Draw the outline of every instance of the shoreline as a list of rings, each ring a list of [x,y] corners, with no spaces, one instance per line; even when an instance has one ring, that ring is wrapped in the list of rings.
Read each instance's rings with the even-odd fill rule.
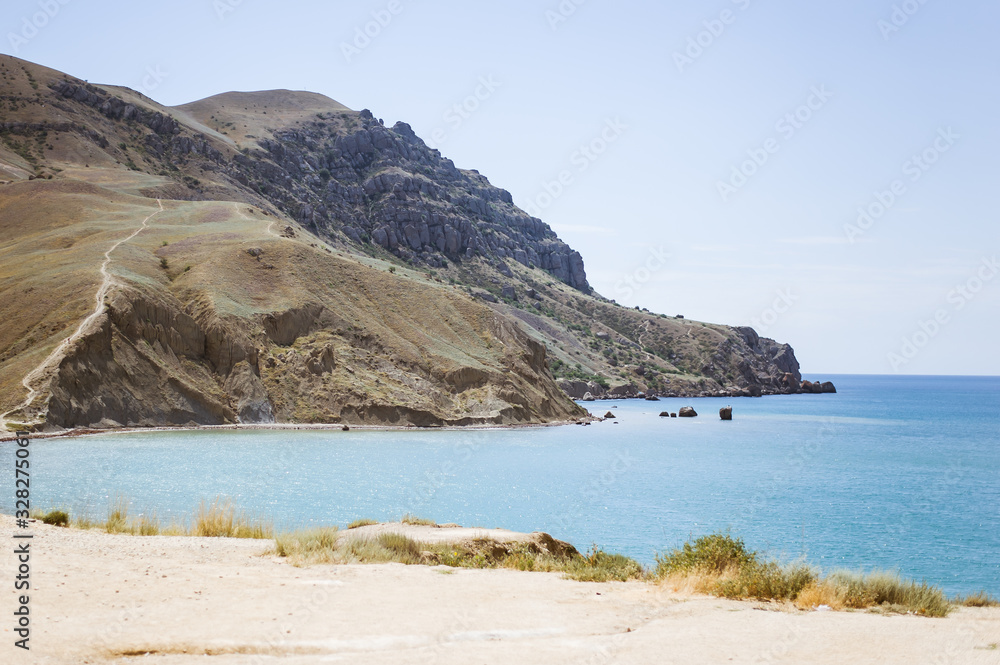
[[[942,660],[978,665],[994,664],[1000,639],[1000,608],[958,608],[945,619],[863,612],[804,611],[779,603],[727,600],[648,581],[586,582],[565,579],[558,573],[385,563],[295,566],[273,554],[273,541],[167,536],[131,536],[39,525],[34,526],[31,643],[35,655],[50,663],[127,663],[150,655],[166,665],[204,662],[207,655],[221,665],[278,660],[298,665],[336,661],[373,663],[642,663],[670,661],[705,665],[723,662],[832,665],[847,662],[895,665]],[[19,651],[6,639],[0,651],[5,661]],[[0,525],[6,535],[13,531],[13,519],[3,515]],[[9,567],[13,554],[0,556]]]
[[[257,430],[292,431],[298,430],[321,431],[344,431],[345,423],[324,423],[320,424],[302,423],[241,423],[217,425],[128,427],[101,429],[87,427],[78,427],[61,431],[29,432],[31,439],[73,438],[102,435],[140,433]],[[482,431],[532,429],[587,424],[604,420],[593,413],[576,419],[543,423],[482,424],[474,425],[434,425],[430,426],[406,425],[346,425],[350,431],[375,431],[396,432],[419,431]],[[590,404],[627,401],[647,401],[652,402],[670,399],[705,399],[709,398],[758,399],[765,397],[811,393],[767,393],[757,397],[741,395],[692,395],[658,396],[654,399],[633,396],[621,397],[597,397],[592,401],[570,397],[576,403]],[[17,440],[15,431],[0,432],[0,443]]]
[[[73,438],[119,434],[150,433],[171,432],[175,433],[213,431],[296,431],[296,430],[345,432],[343,423],[335,424],[251,423],[253,424],[239,424],[180,426],[129,427],[102,429],[86,428],[75,428],[57,432],[29,432],[29,439]],[[441,426],[391,425],[348,425],[347,432],[360,431],[408,432],[419,431],[481,431],[529,429],[568,426],[592,422],[597,419],[592,416],[575,420],[546,423],[535,423],[496,425]],[[0,435],[0,442],[8,442],[16,439],[16,433],[7,432]]]

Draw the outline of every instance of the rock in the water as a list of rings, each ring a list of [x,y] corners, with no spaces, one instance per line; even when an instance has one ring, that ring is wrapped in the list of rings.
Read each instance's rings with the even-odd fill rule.
[[[660,401],[659,398],[653,395],[648,395],[644,397],[646,401]]]
[[[671,412],[670,415],[671,418],[677,418],[678,416],[678,414],[674,412]]]
[[[693,407],[682,407],[679,412],[679,417],[687,418],[699,416]]]
[[[670,413],[665,411],[666,412],[662,412],[658,415],[661,417],[670,417],[671,414]]]
[[[604,418],[609,419],[614,419],[617,417],[616,416],[613,412],[609,411],[605,414]]]
[[[590,402],[595,401],[596,401],[596,398],[589,392],[588,392],[583,396],[582,401]]]
[[[818,394],[825,393],[837,393],[836,389],[833,383],[829,382],[821,383],[819,382],[803,381],[801,385],[801,391],[804,393]]]
[[[720,409],[720,418],[725,421],[732,421],[732,415],[733,411],[732,407],[724,407]]]

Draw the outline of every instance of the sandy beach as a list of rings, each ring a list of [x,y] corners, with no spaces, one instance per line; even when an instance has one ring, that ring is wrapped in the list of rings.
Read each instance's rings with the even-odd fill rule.
[[[929,663],[984,664],[1000,662],[1000,609],[959,608],[946,619],[880,615],[864,612],[804,612],[774,604],[730,601],[686,594],[640,582],[595,584],[564,580],[559,574],[400,565],[327,565],[298,568],[270,554],[272,541],[114,535],[36,524],[32,544],[31,653],[15,648],[12,621],[5,621],[0,660],[11,663],[126,663],[135,661],[165,663],[548,663]],[[13,578],[16,564],[12,546],[4,548],[2,569]],[[5,542],[12,543],[13,519],[2,515],[0,524]],[[10,585],[4,597],[7,617],[16,605],[15,593]]]

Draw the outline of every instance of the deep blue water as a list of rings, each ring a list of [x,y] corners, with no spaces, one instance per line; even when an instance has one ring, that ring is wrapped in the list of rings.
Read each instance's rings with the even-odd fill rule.
[[[396,519],[409,512],[441,522],[529,531],[542,530],[587,549],[592,543],[651,563],[655,553],[680,545],[690,537],[728,528],[754,548],[782,559],[806,558],[824,569],[893,569],[959,594],[984,589],[1000,596],[1000,378],[834,376],[840,394],[742,398],[599,402],[584,405],[600,416],[614,405],[620,424],[491,431],[319,432],[193,432],[114,435],[32,442],[32,494],[35,505],[103,515],[113,494],[129,496],[135,512],[155,509],[162,520],[190,517],[200,500],[226,494],[244,508],[267,515],[281,528],[347,523],[357,518]],[[12,487],[13,447],[0,446],[0,477],[4,487]],[[659,411],[676,411],[688,404],[702,414],[696,419],[660,419]],[[734,422],[721,422],[717,410],[728,403],[735,407]],[[2,492],[0,511],[12,512],[11,492]]]

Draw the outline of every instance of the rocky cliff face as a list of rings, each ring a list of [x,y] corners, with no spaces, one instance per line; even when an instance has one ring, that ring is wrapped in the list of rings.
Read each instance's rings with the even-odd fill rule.
[[[276,315],[268,314],[250,320],[209,318],[200,322],[163,303],[153,303],[137,292],[118,292],[106,313],[83,335],[50,375],[46,398],[17,414],[19,418],[61,428],[293,422],[433,426],[518,424],[572,419],[583,414],[552,385],[538,379],[547,372],[544,349],[504,321],[496,321],[489,335],[525,352],[504,355],[496,366],[451,366],[443,357],[423,363],[392,364],[388,359],[396,351],[372,335],[354,335],[337,328],[337,317],[316,304]],[[259,325],[266,331],[255,339],[252,330]]]
[[[352,116],[341,116],[337,121],[317,119],[293,129],[275,132],[273,139],[261,141],[262,150],[234,158],[243,171],[254,176],[250,186],[320,236],[331,240],[341,234],[357,244],[373,243],[401,259],[436,268],[478,256],[494,262],[509,259],[528,267],[539,267],[575,289],[590,291],[581,255],[564,244],[547,225],[516,208],[508,191],[494,187],[478,172],[460,170],[436,150],[428,148],[404,122],[387,129],[367,111],[361,111],[354,125]]]
[[[195,158],[209,162],[236,185],[251,190],[322,237],[334,240],[344,238],[359,244],[374,243],[401,259],[440,269],[450,261],[481,257],[494,261],[509,258],[524,266],[539,267],[577,290],[589,291],[582,257],[560,240],[548,225],[516,208],[509,192],[495,187],[478,172],[461,170],[417,137],[409,125],[400,121],[389,130],[368,111],[320,114],[291,128],[274,129],[271,137],[256,140],[257,147],[227,156],[207,136],[188,133],[175,118],[129,103],[98,87],[63,79],[50,86],[59,97],[89,106],[110,120],[141,125],[152,130],[143,137],[143,148],[158,160],[172,163]]]

